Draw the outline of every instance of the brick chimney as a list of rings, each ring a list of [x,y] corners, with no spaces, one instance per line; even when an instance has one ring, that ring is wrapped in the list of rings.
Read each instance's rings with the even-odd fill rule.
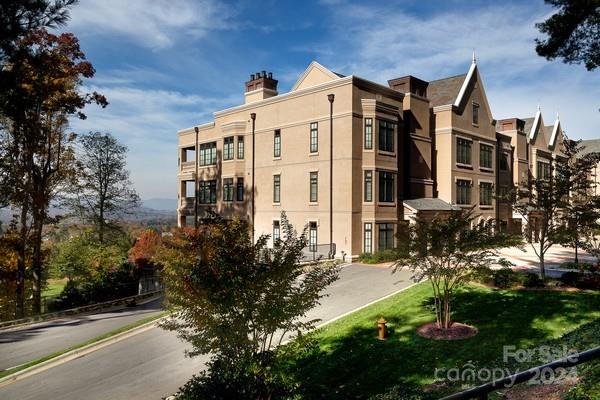
[[[277,88],[278,81],[273,78],[272,72],[267,73],[265,70],[250,75],[250,80],[245,83],[245,104],[251,103],[257,101],[272,97],[278,95]]]
[[[390,88],[403,93],[410,93],[418,95],[422,97],[427,97],[427,88],[429,83],[413,76],[410,75],[394,79],[387,81]]]

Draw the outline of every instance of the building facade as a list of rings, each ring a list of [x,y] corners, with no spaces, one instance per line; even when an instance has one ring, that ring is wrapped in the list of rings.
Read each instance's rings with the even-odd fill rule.
[[[311,63],[288,93],[278,94],[276,80],[264,71],[253,74],[245,84],[244,104],[214,113],[214,122],[178,131],[178,222],[180,226],[193,225],[212,211],[228,218],[239,216],[253,223],[255,235],[269,234],[271,246],[281,235],[281,215],[283,211],[298,230],[306,227],[309,240],[309,252],[327,257],[332,245],[336,256],[356,257],[360,254],[395,247],[398,222],[413,220],[419,213],[427,215],[473,206],[481,221],[500,220],[506,227],[513,217],[509,205],[496,200],[497,195],[520,181],[521,174],[547,159],[553,160],[561,132],[559,121],[547,132],[539,112],[531,123],[515,118],[498,122],[494,120],[477,66],[474,59],[467,74],[428,82],[410,75],[390,80],[387,86],[354,76],[336,74],[316,62]]]

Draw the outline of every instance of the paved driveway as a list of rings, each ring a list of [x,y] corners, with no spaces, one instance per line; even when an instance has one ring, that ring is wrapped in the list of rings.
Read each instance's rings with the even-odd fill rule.
[[[174,392],[194,374],[202,369],[206,358],[200,357],[194,359],[184,358],[184,351],[188,346],[176,338],[175,334],[154,328],[69,362],[0,388],[0,399],[40,400],[45,399],[79,400],[110,399],[159,399],[163,396]],[[401,271],[393,275],[388,268],[352,264],[342,269],[339,280],[328,289],[329,297],[325,298],[320,306],[310,312],[308,318],[318,318],[327,321],[408,286],[412,284],[409,271]]]

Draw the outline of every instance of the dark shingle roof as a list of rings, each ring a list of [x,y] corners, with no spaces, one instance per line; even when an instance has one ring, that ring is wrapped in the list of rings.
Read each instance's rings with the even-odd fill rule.
[[[427,89],[427,96],[430,100],[431,106],[435,107],[454,103],[459,93],[467,74],[463,74],[429,82]]]
[[[600,153],[600,139],[591,139],[587,140],[582,140],[581,145],[586,147],[585,148],[582,153],[584,154],[593,153]]]
[[[460,210],[460,207],[450,204],[438,198],[420,198],[418,199],[404,200],[404,204],[418,211],[455,211]]]
[[[529,135],[535,118],[531,117],[532,118],[519,118],[525,122],[523,131],[528,135]]]

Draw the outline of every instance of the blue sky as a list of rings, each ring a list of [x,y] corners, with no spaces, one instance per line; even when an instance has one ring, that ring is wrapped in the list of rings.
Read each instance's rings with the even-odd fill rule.
[[[72,19],[65,30],[74,32],[97,72],[94,78],[86,82],[86,87],[104,93],[111,104],[104,110],[89,106],[87,121],[73,121],[72,127],[77,133],[92,130],[109,131],[129,147],[128,163],[135,186],[142,198],[176,198],[177,130],[212,120],[212,112],[243,103],[243,84],[250,73],[261,70],[273,71],[281,93],[289,90],[303,70],[314,60],[337,72],[347,75],[353,74],[385,84],[388,79],[409,74],[429,80],[467,72],[474,49],[495,119],[532,116],[540,103],[546,124],[551,124],[559,111],[564,130],[573,138],[600,138],[600,72],[587,72],[583,66],[549,62],[534,53],[534,38],[540,37],[534,25],[552,13],[552,8],[539,1],[492,2],[467,0],[445,1],[361,1],[337,0],[301,1],[131,0],[81,0],[79,5],[72,9]]]

